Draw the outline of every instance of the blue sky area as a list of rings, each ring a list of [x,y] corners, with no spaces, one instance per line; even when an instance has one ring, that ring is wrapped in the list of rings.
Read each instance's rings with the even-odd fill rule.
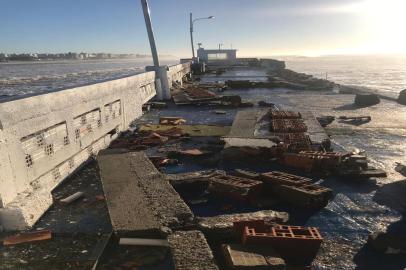
[[[159,53],[180,56],[188,56],[190,50],[189,27],[189,12],[193,12],[195,17],[214,15],[214,20],[197,22],[195,26],[195,43],[202,42],[205,48],[216,48],[220,42],[224,44],[223,48],[233,47],[239,49],[239,56],[340,54],[353,53],[399,53],[406,47],[406,38],[394,37],[401,34],[406,21],[403,14],[398,14],[398,9],[406,7],[404,0],[217,0],[149,0],[153,25]],[[139,0],[0,0],[1,5],[0,28],[0,52],[8,53],[35,52],[69,52],[150,53],[141,6]],[[384,21],[383,30],[378,27],[378,13],[380,21]],[[379,42],[382,36],[389,40]],[[392,29],[389,33],[384,30],[388,27]],[[401,28],[392,28],[400,23]],[[385,2],[385,9],[380,3]]]

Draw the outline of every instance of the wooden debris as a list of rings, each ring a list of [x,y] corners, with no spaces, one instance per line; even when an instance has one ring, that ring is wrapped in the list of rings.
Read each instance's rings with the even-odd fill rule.
[[[5,238],[3,242],[3,245],[7,246],[8,245],[13,245],[18,244],[31,242],[48,240],[52,238],[52,234],[51,231],[47,230],[42,230],[44,231],[38,231],[25,233],[19,234]]]
[[[161,117],[159,120],[159,124],[164,125],[180,125],[187,122],[186,121],[184,118],[180,117]]]
[[[178,152],[182,155],[189,156],[200,156],[205,154],[207,152],[204,152],[198,149],[189,149],[187,150],[183,150]]]
[[[123,245],[142,246],[159,246],[166,247],[170,245],[166,239],[153,239],[135,238],[120,238],[119,243],[119,245]]]

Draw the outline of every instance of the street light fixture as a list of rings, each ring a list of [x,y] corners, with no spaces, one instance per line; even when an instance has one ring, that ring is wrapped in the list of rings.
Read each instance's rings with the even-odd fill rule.
[[[195,58],[194,44],[193,37],[193,30],[194,22],[195,22],[199,20],[207,20],[216,18],[214,16],[204,17],[193,19],[192,13],[190,13],[190,35],[191,39],[192,53],[193,59],[192,57],[193,62]]]

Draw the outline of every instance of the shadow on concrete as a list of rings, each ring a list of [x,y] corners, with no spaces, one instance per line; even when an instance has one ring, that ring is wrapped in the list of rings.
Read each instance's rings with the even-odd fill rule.
[[[379,270],[383,269],[388,270],[402,270],[406,268],[406,254],[386,254],[375,249],[371,245],[367,243],[354,257],[354,261],[357,266],[355,269],[360,270]],[[392,224],[386,229],[389,234],[401,235],[405,235],[406,231],[406,221],[404,217],[401,220]]]
[[[371,178],[369,179],[365,178],[361,178],[357,179],[358,178],[333,177],[335,178],[326,178],[322,185],[329,188],[333,189],[337,193],[344,192],[349,193],[353,193],[368,194],[378,189],[379,187],[377,183],[376,179]]]
[[[332,109],[340,111],[351,110],[355,110],[369,107],[377,105],[378,104],[370,105],[364,105],[366,106],[357,105],[354,103],[347,103],[349,104],[342,105],[334,108]]]
[[[387,206],[405,215],[406,213],[406,180],[401,180],[385,185],[377,191],[373,199],[373,200],[379,204]]]
[[[390,225],[386,229],[386,234],[398,237],[405,237],[406,233],[406,220],[405,215],[406,211],[406,180],[403,180],[387,184],[378,190],[374,196],[373,200],[379,204],[384,205],[397,211],[403,214],[402,219]],[[354,261],[357,265],[356,269],[359,270],[383,269],[388,270],[401,270],[406,269],[406,254],[386,254],[373,248],[368,242],[354,257]]]

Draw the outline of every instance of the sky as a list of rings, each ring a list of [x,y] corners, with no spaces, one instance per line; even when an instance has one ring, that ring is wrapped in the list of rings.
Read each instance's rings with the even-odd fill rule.
[[[220,0],[149,0],[153,26],[159,54],[166,54],[183,57],[190,57],[189,13],[193,12],[193,18],[215,16],[213,20],[203,20],[195,22],[194,35],[195,43],[202,43],[204,48],[217,48],[219,43],[223,44],[222,48],[238,48],[238,56],[302,55],[309,56],[347,54],[377,54],[406,53],[406,14],[406,0]],[[0,20],[0,53],[80,52],[139,53],[150,54],[149,45],[140,0],[0,0],[1,13]]]

